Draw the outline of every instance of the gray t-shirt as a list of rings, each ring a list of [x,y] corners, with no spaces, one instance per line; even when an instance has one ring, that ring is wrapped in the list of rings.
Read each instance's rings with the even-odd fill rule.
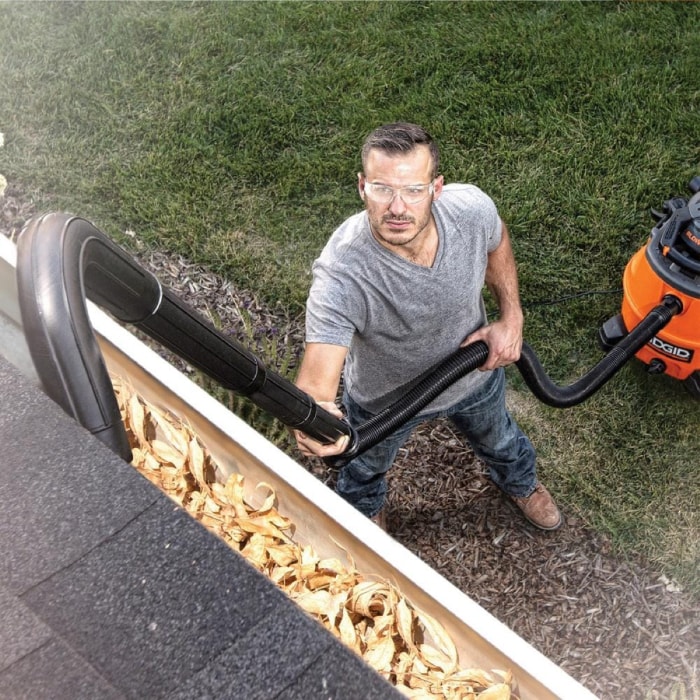
[[[472,185],[454,184],[444,186],[441,197],[431,205],[439,237],[438,249],[432,268],[417,265],[393,253],[378,243],[371,233],[367,215],[364,211],[349,218],[334,232],[313,266],[313,279],[306,310],[306,341],[344,346],[349,348],[344,370],[345,387],[354,401],[370,412],[378,412],[402,395],[404,385],[423,374],[457,350],[464,338],[486,322],[482,293],[488,256],[501,242],[501,222],[495,204],[484,192]],[[425,408],[422,413],[445,410],[476,390],[488,380],[490,373],[474,371],[453,384]]]

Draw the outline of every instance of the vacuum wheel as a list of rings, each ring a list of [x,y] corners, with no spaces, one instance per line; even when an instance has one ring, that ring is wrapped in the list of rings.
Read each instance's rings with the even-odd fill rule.
[[[694,372],[690,375],[683,381],[683,385],[694,398],[700,399],[700,370]]]

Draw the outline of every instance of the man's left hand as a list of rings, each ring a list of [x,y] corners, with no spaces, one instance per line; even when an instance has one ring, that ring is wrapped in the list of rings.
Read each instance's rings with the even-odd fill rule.
[[[520,356],[522,347],[522,326],[518,324],[510,324],[502,320],[484,326],[468,336],[461,344],[462,347],[480,340],[484,341],[488,345],[489,354],[485,363],[478,369],[482,371],[492,370],[509,365],[518,360]]]

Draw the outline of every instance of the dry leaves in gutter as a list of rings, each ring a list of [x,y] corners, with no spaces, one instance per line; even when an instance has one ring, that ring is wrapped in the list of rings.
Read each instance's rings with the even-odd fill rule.
[[[294,525],[276,509],[276,493],[265,482],[256,485],[262,496],[262,505],[256,509],[244,499],[244,477],[233,473],[224,485],[215,480],[216,465],[191,428],[176,417],[160,410],[144,400],[121,378],[114,378],[113,384],[133,453],[132,465],[200,522],[236,550],[281,588],[296,602],[409,698],[438,698],[454,700],[517,700],[512,673],[468,668],[460,670],[457,650],[451,638],[437,621],[415,607],[388,582],[371,580],[337,559],[320,559],[310,546],[301,546],[289,537]]]

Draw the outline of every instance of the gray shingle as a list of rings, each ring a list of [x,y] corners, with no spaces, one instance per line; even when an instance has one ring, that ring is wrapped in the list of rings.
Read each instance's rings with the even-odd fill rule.
[[[320,625],[314,620],[302,614],[293,606],[281,606],[272,617],[251,628],[246,635],[235,641],[215,659],[170,696],[168,700],[199,700],[243,697],[240,692],[241,684],[245,684],[247,690],[244,696],[247,700],[376,700],[402,696],[374,673],[367,673],[367,666],[354,654],[350,653],[324,630],[319,634]]]
[[[0,629],[11,631],[11,634],[4,634],[0,636],[0,670],[7,668],[19,659],[46,643],[52,636],[52,630],[40,620],[24,603],[11,593],[0,583]]]
[[[12,370],[0,372],[0,395],[3,399],[0,414],[0,442],[2,446],[0,492],[3,514],[0,524],[0,579],[13,592],[24,591],[74,561],[121,528],[159,497],[160,493],[132,468],[66,415],[56,404]]]
[[[210,534],[164,495],[158,502],[114,536],[72,565],[31,590],[23,597],[29,606],[102,674],[134,697],[140,692],[154,698],[163,690],[173,690],[261,620],[289,602],[281,592],[264,579],[242,558]]]
[[[308,668],[278,696],[279,700],[385,700],[389,698],[403,698],[401,694],[382,680],[378,675],[366,673],[367,668],[363,661],[355,655],[346,653],[345,648],[334,644],[324,652],[323,656]]]
[[[5,700],[123,700],[124,696],[103,678],[82,658],[61,641],[53,639],[26,656],[4,671],[0,672],[0,696]]]

